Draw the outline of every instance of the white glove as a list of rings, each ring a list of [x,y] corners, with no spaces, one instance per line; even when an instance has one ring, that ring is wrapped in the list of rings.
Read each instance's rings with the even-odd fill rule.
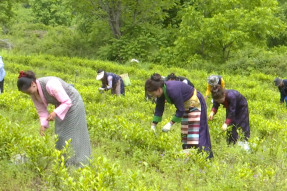
[[[151,128],[152,131],[155,132],[156,132],[156,126],[152,125]]]
[[[221,128],[223,131],[226,131],[228,126],[225,122]]]
[[[98,89],[98,90],[103,91],[106,89],[101,87],[99,88]]]
[[[169,121],[162,129],[163,132],[167,132],[170,131],[171,128],[173,124],[172,125]]]
[[[212,111],[209,116],[209,120],[213,120],[214,114],[214,112]]]

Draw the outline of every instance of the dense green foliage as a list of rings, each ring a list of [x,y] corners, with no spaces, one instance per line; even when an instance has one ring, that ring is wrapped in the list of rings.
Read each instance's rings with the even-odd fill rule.
[[[54,1],[48,0],[29,0],[32,10],[32,11],[35,17],[36,21],[44,24],[47,25],[55,26],[60,25],[69,25],[71,21],[69,14],[65,9],[63,2],[64,1],[58,0],[52,0]]]
[[[233,52],[243,48],[248,43],[265,47],[267,36],[276,37],[286,28],[283,22],[274,15],[277,11],[277,4],[276,0],[270,1],[272,0],[255,0],[251,2],[247,1],[228,1],[224,0],[216,1],[211,1],[207,3],[203,0],[199,0],[186,7],[182,12],[182,21],[179,29],[180,33],[175,43],[177,45],[176,49],[182,60],[190,59],[191,53],[192,52],[212,60],[217,60],[221,58],[224,61],[229,59]]]
[[[229,71],[245,72],[246,64],[249,72],[260,70],[260,72],[266,73],[265,66],[272,69],[270,74],[285,75],[281,69],[276,69],[277,59],[281,68],[281,60],[286,60],[286,25],[287,5],[285,1],[269,0],[255,0],[251,1],[239,0],[230,1],[226,0],[196,0],[190,1],[182,0],[172,1],[168,0],[151,2],[147,1],[115,0],[92,0],[88,1],[68,0],[61,1],[43,0],[27,0],[18,5],[16,1],[2,1],[0,5],[5,11],[0,13],[0,21],[2,32],[0,30],[0,48],[9,48],[13,52],[27,55],[44,53],[59,56],[78,57],[114,61],[125,63],[134,58],[144,63],[149,62],[195,69],[215,70],[219,72],[226,68],[233,68]]]
[[[150,126],[153,115],[154,104],[144,101],[144,91],[143,86],[145,79],[154,72],[160,72],[163,76],[172,72],[188,77],[199,91],[204,93],[206,86],[206,78],[210,73],[198,70],[190,71],[178,68],[170,68],[152,64],[148,65],[146,70],[140,69],[141,65],[137,64],[126,66],[100,61],[92,61],[74,58],[47,56],[21,56],[1,52],[4,59],[7,76],[5,80],[5,93],[0,95],[0,125],[0,190],[152,190],[286,190],[286,138],[285,120],[286,111],[285,106],[279,104],[279,92],[272,84],[273,76],[260,73],[252,74],[248,76],[223,74],[228,89],[235,89],[241,92],[248,100],[250,112],[251,137],[250,141],[251,151],[247,152],[237,145],[227,146],[225,139],[225,135],[220,128],[224,121],[225,111],[221,108],[213,121],[209,123],[213,149],[215,157],[213,161],[206,161],[204,155],[194,153],[188,156],[180,153],[181,148],[180,137],[180,124],[175,125],[171,132],[165,133],[160,132],[161,127],[171,118],[175,111],[174,107],[169,104],[165,111],[163,121],[159,125],[156,137],[150,130]],[[35,70],[37,77],[54,75],[74,84],[83,97],[87,113],[88,126],[92,144],[93,154],[91,165],[80,169],[66,168],[60,163],[61,157],[60,152],[54,149],[53,123],[44,138],[39,135],[39,123],[36,111],[31,100],[28,96],[17,91],[16,84],[18,71],[30,69]],[[116,97],[107,92],[100,94],[97,89],[101,83],[95,80],[96,71],[98,67],[119,74],[128,72],[133,85],[126,88],[126,97]],[[209,98],[207,102],[210,111],[211,105]],[[77,74],[76,83],[74,81],[75,70]],[[54,107],[49,107],[50,112]]]

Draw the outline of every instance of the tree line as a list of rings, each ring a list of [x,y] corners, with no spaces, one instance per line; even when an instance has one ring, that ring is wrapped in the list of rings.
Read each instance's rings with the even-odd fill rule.
[[[141,61],[195,68],[201,67],[213,70],[227,64],[234,70],[238,69],[246,64],[251,67],[250,71],[256,70],[256,66],[269,65],[279,59],[279,63],[284,65],[286,45],[286,27],[287,3],[281,0],[170,0],[38,0],[2,0],[0,4],[0,25],[1,39],[10,38],[14,51],[26,53],[45,53],[63,56],[74,56],[115,61],[123,63],[135,58]],[[275,73],[281,72],[274,69]]]

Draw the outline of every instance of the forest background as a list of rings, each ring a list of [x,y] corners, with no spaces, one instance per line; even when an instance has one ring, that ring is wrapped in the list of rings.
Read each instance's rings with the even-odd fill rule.
[[[0,48],[5,48],[22,55],[45,54],[57,56],[77,57],[113,61],[124,64],[134,58],[139,60],[143,63],[154,63],[169,66],[176,66],[191,69],[201,69],[207,71],[211,71],[249,74],[254,71],[259,71],[264,73],[282,76],[286,75],[285,66],[287,43],[286,19],[287,13],[287,3],[283,0],[195,0],[155,0],[151,1],[145,0],[1,0],[0,5]]]

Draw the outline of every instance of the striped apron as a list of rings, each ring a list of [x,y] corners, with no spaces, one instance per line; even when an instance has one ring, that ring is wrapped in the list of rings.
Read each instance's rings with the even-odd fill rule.
[[[188,149],[192,147],[197,148],[198,148],[199,142],[199,135],[200,123],[201,109],[201,105],[199,100],[197,96],[197,91],[198,90],[194,89],[194,93],[192,97],[188,100],[184,102],[185,108],[185,112],[182,119],[181,124],[181,133],[182,143],[183,149]]]

